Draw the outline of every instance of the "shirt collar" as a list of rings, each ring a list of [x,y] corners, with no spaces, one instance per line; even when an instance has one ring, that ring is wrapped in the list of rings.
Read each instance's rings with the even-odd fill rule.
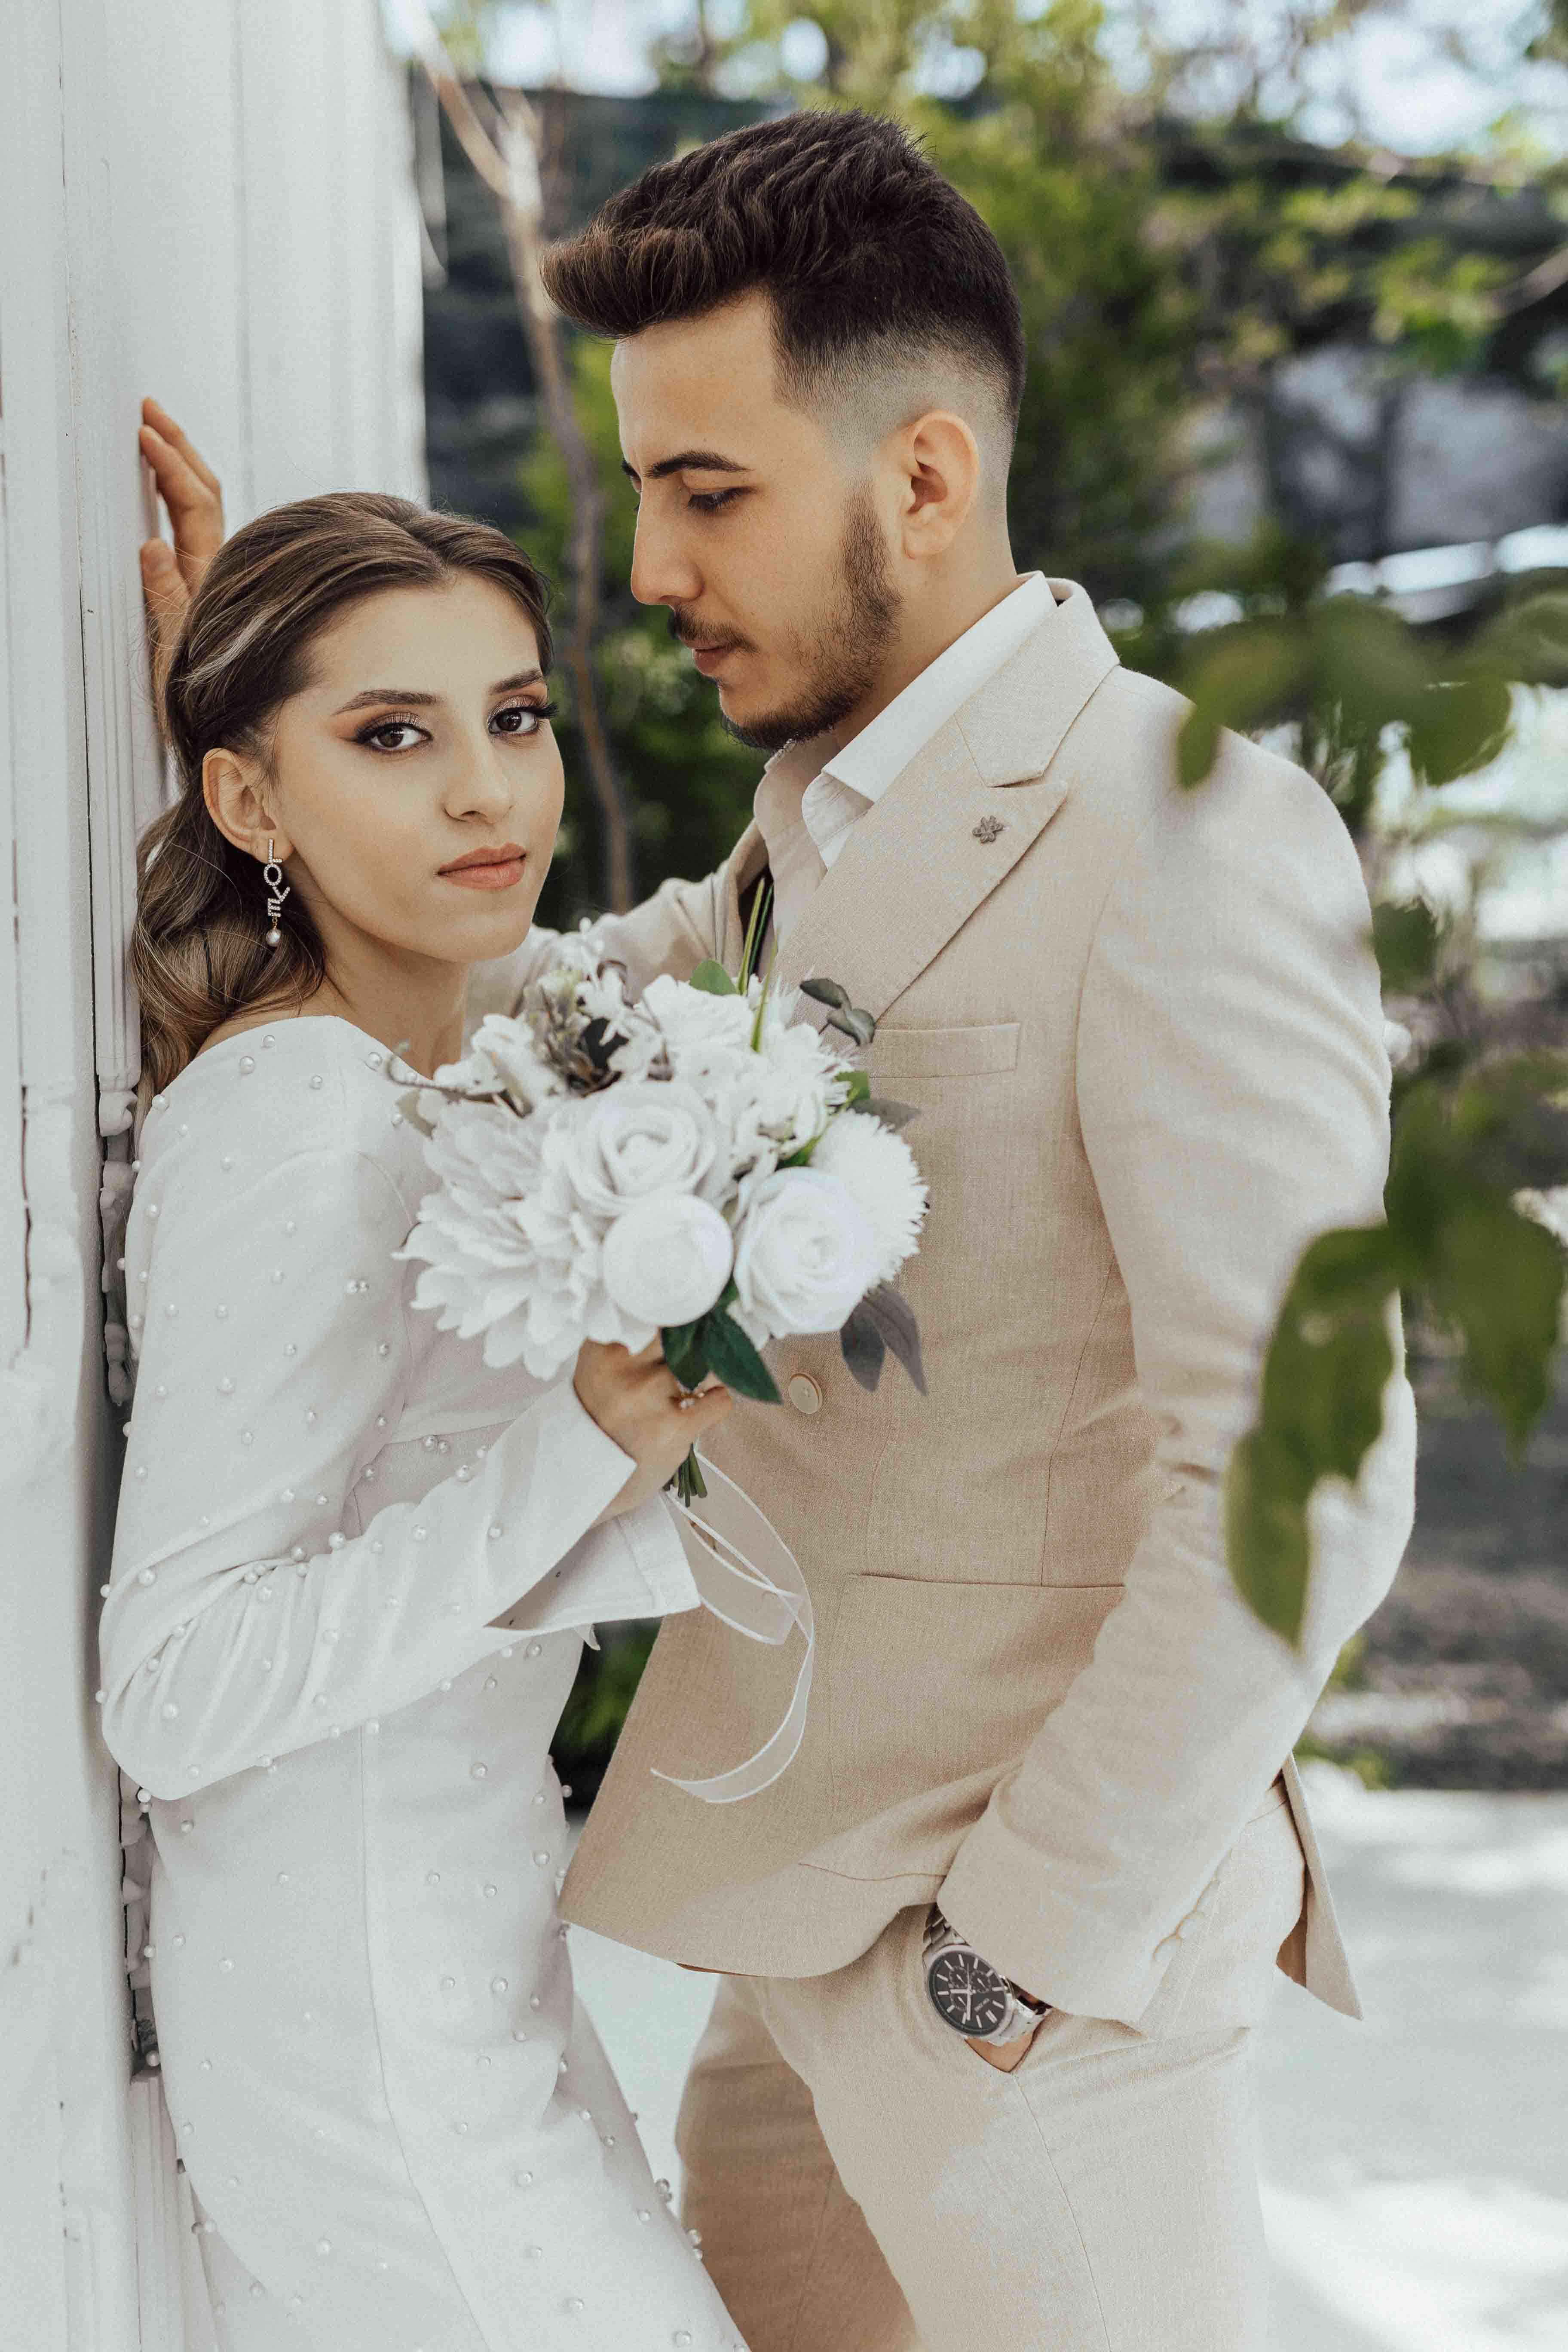
[[[830,750],[828,737],[799,747],[807,778],[819,772],[831,776],[873,803],[972,695],[1000,669],[1037,627],[1055,610],[1054,599],[1044,574],[1031,572],[931,663],[874,719],[840,749]]]

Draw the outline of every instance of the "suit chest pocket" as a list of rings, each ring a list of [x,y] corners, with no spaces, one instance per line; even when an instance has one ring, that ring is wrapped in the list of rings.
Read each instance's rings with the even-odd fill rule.
[[[1016,1021],[961,1026],[911,1027],[880,1024],[866,1058],[876,1092],[887,1092],[894,1082],[914,1077],[958,1078],[1011,1072],[1016,1066],[1020,1025]]]

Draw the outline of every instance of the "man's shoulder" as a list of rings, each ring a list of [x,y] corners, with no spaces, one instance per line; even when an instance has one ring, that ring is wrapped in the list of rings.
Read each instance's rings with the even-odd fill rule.
[[[1091,697],[1058,753],[1070,765],[1069,786],[1119,839],[1129,843],[1157,819],[1161,828],[1201,834],[1215,826],[1327,840],[1344,834],[1342,823],[1321,787],[1303,768],[1280,753],[1231,730],[1221,730],[1211,772],[1195,785],[1183,784],[1180,768],[1180,740],[1192,706],[1181,693],[1157,677],[1118,665]]]

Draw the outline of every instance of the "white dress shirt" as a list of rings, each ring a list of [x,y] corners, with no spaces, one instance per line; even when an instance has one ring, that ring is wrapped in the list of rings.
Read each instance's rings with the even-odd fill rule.
[[[787,745],[770,761],[757,787],[753,813],[765,844],[773,881],[773,918],[763,944],[770,952],[773,936],[786,937],[826,871],[835,863],[855,825],[952,715],[1001,667],[1055,608],[1044,574],[1031,572],[912,679],[885,709],[842,746],[831,732]]]

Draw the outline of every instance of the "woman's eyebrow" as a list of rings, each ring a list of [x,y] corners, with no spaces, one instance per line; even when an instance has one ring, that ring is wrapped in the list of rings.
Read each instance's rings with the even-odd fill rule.
[[[371,688],[363,690],[341,706],[331,715],[342,715],[362,709],[390,702],[418,707],[431,707],[440,702],[442,697],[426,691],[389,688]],[[496,683],[489,690],[493,696],[542,682],[542,672],[536,667],[515,674]]]

